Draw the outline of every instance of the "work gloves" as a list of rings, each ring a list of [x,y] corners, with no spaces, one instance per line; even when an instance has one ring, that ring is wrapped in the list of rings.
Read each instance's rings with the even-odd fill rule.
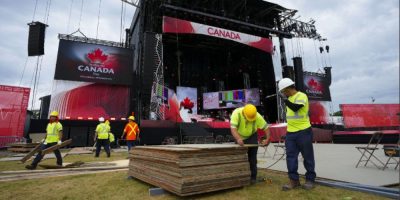
[[[278,93],[278,94],[283,101],[287,100],[288,99],[287,96],[279,92]]]

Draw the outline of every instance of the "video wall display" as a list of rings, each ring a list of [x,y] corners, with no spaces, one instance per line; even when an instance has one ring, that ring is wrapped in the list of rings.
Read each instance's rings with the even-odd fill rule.
[[[203,109],[205,110],[216,109],[231,108],[235,108],[243,106],[250,103],[256,106],[260,106],[260,96],[259,89],[257,88],[251,88],[253,89],[248,89],[234,90],[214,92],[207,93],[203,93]]]

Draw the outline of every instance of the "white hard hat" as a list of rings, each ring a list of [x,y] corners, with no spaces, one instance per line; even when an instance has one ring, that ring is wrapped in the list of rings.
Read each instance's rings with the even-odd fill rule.
[[[102,117],[100,117],[99,120],[99,122],[104,122],[105,119]]]
[[[283,79],[279,81],[278,85],[279,91],[281,91],[286,88],[290,86],[296,84],[289,78],[283,78]]]

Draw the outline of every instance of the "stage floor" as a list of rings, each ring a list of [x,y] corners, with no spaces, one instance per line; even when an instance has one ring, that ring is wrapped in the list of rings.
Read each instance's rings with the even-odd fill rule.
[[[371,162],[365,168],[363,164],[357,168],[355,167],[361,155],[355,147],[365,145],[351,144],[314,144],[314,151],[316,163],[316,169],[317,177],[341,181],[376,186],[384,186],[399,183],[399,167],[395,170],[395,165],[389,165],[389,167],[384,170],[376,168]],[[277,143],[273,143],[267,147],[267,152],[264,157],[264,148],[259,147],[258,156],[258,168],[265,168],[278,160],[282,156],[279,155],[272,159],[275,149],[273,145]],[[287,172],[286,164],[286,160],[284,158],[269,169],[275,170]],[[383,161],[385,164],[388,158],[385,156],[381,145],[379,145],[379,150],[373,154]],[[304,175],[305,171],[301,156],[299,156],[299,173]],[[278,150],[282,153],[282,148]]]

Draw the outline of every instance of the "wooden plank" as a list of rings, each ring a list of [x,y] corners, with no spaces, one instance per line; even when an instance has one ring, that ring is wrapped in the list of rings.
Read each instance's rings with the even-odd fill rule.
[[[72,142],[72,139],[68,139],[70,140],[67,140],[63,142],[60,144],[55,145],[43,150],[41,154],[44,155],[58,149],[68,145]]]
[[[39,164],[40,167],[47,169],[58,169],[71,168],[75,168],[79,167],[85,163],[81,161],[76,161],[76,162],[69,164],[68,164],[64,166],[55,165],[51,165]]]
[[[16,147],[29,148],[33,148],[37,146],[37,145],[41,143],[9,143],[11,144],[7,144],[7,146],[12,147]]]
[[[14,147],[10,147],[6,149],[9,151],[14,152],[24,153],[25,152],[29,152],[34,148],[28,148]]]
[[[28,160],[36,153],[40,151],[40,147],[42,143],[40,143],[26,155],[20,160],[22,164],[23,163],[24,163]]]

